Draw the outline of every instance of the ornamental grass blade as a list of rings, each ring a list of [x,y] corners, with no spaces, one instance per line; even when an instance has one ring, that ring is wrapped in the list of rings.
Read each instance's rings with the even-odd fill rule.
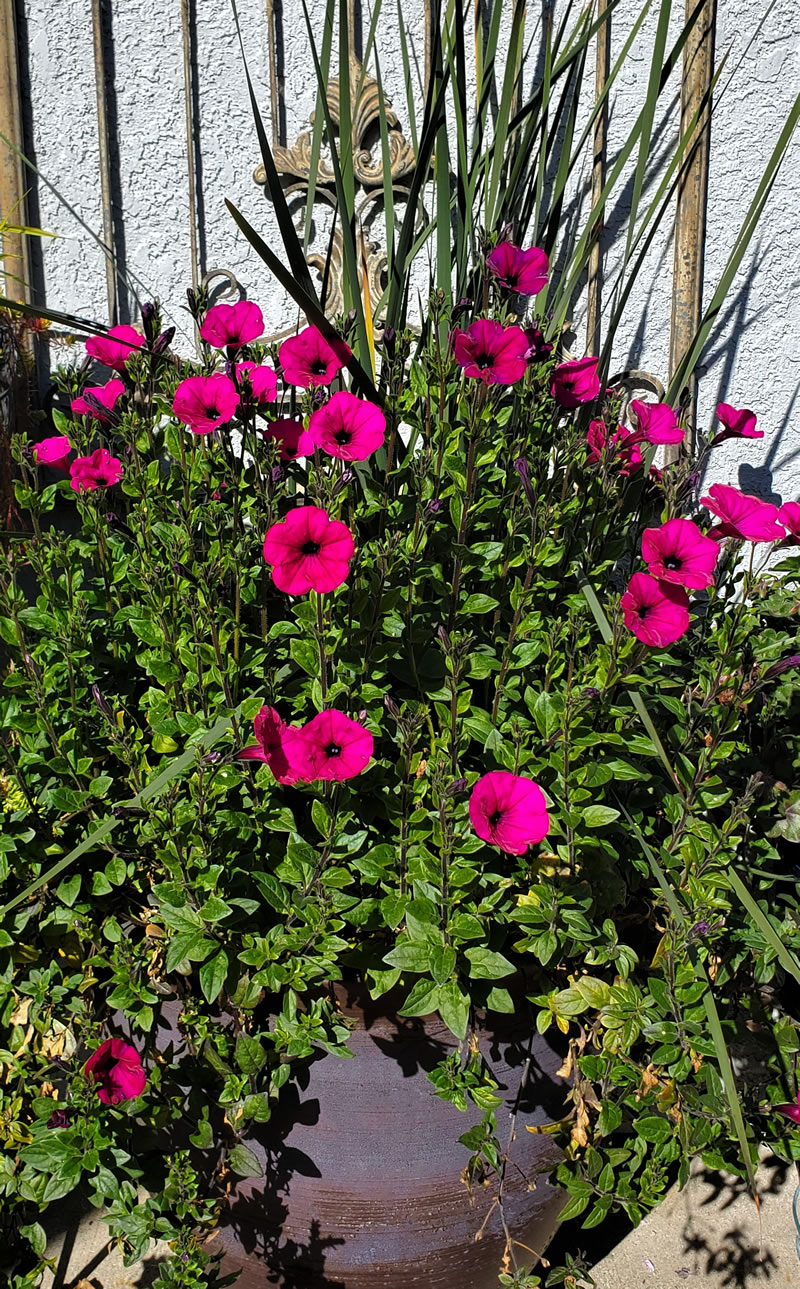
[[[307,262],[289,210],[268,140],[250,75],[241,32],[236,0],[231,0],[233,15],[240,48],[246,82],[269,192],[284,248],[295,279],[306,295],[316,300],[316,293]]]
[[[652,719],[640,694],[634,690],[626,690],[634,708],[644,725],[648,735],[654,745],[672,783],[680,788],[680,780],[672,765]],[[580,578],[579,585],[585,597],[605,643],[612,639],[612,630],[607,617],[593,588],[584,574]]]
[[[731,866],[725,875],[731,887],[771,947],[784,970],[800,983],[800,963],[780,937],[761,908],[736,871]]]
[[[662,74],[671,13],[671,0],[661,0],[644,105],[639,116],[640,127],[638,156],[634,174],[633,187],[628,220],[628,230],[623,261],[623,271],[631,252],[631,245],[646,173],[651,156],[651,147],[656,108],[662,89]]]
[[[514,0],[514,4],[500,101],[495,125],[491,151],[492,159],[484,206],[484,218],[487,229],[494,229],[496,225],[496,208],[502,173],[507,157],[507,146],[512,105],[518,80],[518,70],[521,45],[523,39],[526,8],[526,0]]]
[[[359,357],[363,360],[369,351],[360,287],[360,275],[355,236],[355,219],[352,189],[352,144],[349,67],[349,59],[340,53],[340,114],[339,149],[335,144],[336,131],[330,109],[321,67],[314,43],[310,19],[306,2],[301,1],[308,34],[326,130],[330,144],[330,154],[336,191],[343,250],[343,267],[342,278],[345,307],[354,308],[356,313],[356,330]],[[349,154],[349,161],[345,163],[344,172],[350,179],[345,183],[339,154],[343,147]],[[347,20],[341,28],[342,12],[340,7],[340,42],[347,29]],[[347,108],[342,107],[346,96]]]
[[[13,300],[0,294],[0,307],[20,313],[27,317],[36,318],[42,318],[65,327],[71,331],[83,331],[98,335],[103,335],[107,333],[108,327],[70,314],[36,305],[28,304]]]
[[[687,945],[687,955],[693,967],[698,981],[704,985],[703,1002],[725,1093],[752,1195],[760,1216],[760,1211],[751,1148],[737,1091],[735,1076],[708,974],[699,959],[696,946]],[[678,900],[655,854],[628,810],[618,797],[618,803],[630,827],[636,836],[676,923],[682,927],[686,926],[686,918]]]
[[[117,809],[138,809],[157,796],[182,772],[196,762],[198,755],[202,755],[216,744],[231,728],[241,712],[241,705],[231,715],[221,718],[207,733],[196,736],[197,741],[150,781],[135,797],[120,805]],[[74,863],[82,855],[92,850],[110,834],[122,820],[111,814],[104,820],[65,856],[10,901],[0,907],[0,919],[24,902],[32,895]]]
[[[315,297],[309,297],[282,262],[269,247],[230,200],[226,199],[225,204],[237,224],[254,249],[305,315],[309,323],[317,327],[328,340],[341,340],[339,333],[323,312]],[[379,403],[384,403],[371,378],[355,355],[351,354],[347,366],[356,385],[371,399]]]

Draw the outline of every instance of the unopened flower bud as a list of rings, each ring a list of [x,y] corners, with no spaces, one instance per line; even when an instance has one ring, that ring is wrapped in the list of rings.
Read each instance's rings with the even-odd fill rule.
[[[312,406],[313,410],[317,410],[325,404],[327,400],[327,391],[322,387],[319,386],[314,389],[312,396]]]
[[[783,674],[790,669],[800,666],[800,655],[791,655],[771,665],[764,673],[763,677],[764,681],[773,679]]]
[[[394,699],[388,693],[384,697],[384,705],[392,717],[396,719],[400,718],[400,708]]]
[[[101,692],[96,683],[91,686],[91,693],[96,704],[101,713],[108,718],[113,718],[113,713],[111,707]]]
[[[452,782],[446,790],[446,796],[455,796],[463,792],[466,788],[468,783],[467,779],[462,777]]]
[[[159,355],[167,349],[173,340],[176,328],[173,326],[165,330],[156,340],[153,345],[153,353]]]
[[[218,751],[210,751],[201,758],[202,763],[207,764],[215,764],[221,760],[222,754]]]
[[[148,345],[152,346],[155,336],[154,327],[157,316],[157,311],[155,305],[151,302],[145,302],[141,308],[141,313],[144,332]]]
[[[133,807],[119,806],[114,808],[112,812],[115,819],[120,820],[143,817],[147,815],[148,811],[139,807]]]
[[[515,460],[513,464],[515,469],[519,475],[529,505],[533,507],[535,499],[528,463],[525,459],[520,457]]]
[[[436,634],[445,652],[448,653],[451,651],[451,641],[448,633],[444,627],[440,626],[437,630]]]
[[[286,477],[284,469],[281,466],[277,465],[272,468],[271,477],[273,484],[278,484]]]
[[[435,498],[428,502],[423,513],[424,518],[430,518],[438,514],[444,506],[445,503],[443,499],[439,498]]]
[[[351,468],[346,468],[341,475],[336,481],[332,493],[334,497],[338,496],[341,491],[348,486],[354,477],[354,472]]]

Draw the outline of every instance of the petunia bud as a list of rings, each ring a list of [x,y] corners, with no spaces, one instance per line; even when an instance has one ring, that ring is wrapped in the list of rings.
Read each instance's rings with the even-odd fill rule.
[[[601,692],[600,689],[593,686],[583,688],[582,693],[582,698],[589,700],[593,700],[599,697]]]
[[[277,465],[272,469],[271,476],[272,482],[276,484],[280,483],[285,477],[285,471],[281,466]]]
[[[227,377],[235,382],[236,378],[236,364],[233,358],[227,358],[224,367],[224,372]]]
[[[443,499],[437,498],[433,498],[427,505],[423,513],[423,518],[430,518],[438,514],[444,506],[445,503]]]
[[[69,1127],[70,1123],[70,1119],[69,1112],[64,1109],[56,1109],[47,1121],[46,1126],[50,1129],[57,1129]]]
[[[96,683],[91,686],[91,692],[96,705],[102,714],[109,720],[113,720],[113,712],[110,705],[102,694]]]
[[[148,812],[144,808],[117,806],[112,812],[115,819],[122,820],[146,816]]]
[[[327,392],[325,388],[321,386],[317,386],[314,390],[312,397],[312,406],[313,410],[316,410],[323,406],[327,401]]]
[[[446,790],[446,796],[456,796],[465,790],[468,784],[468,780],[462,777],[452,782]]]
[[[451,641],[448,633],[444,627],[440,626],[437,630],[436,634],[445,652],[448,653],[451,651]]]
[[[145,302],[141,308],[141,312],[143,327],[148,344],[152,346],[155,337],[154,326],[157,316],[157,311],[155,305],[151,302]]]
[[[114,425],[119,425],[120,419],[118,415],[113,408],[108,407],[102,402],[89,390],[85,390],[82,396],[83,400],[89,409],[104,423]]]
[[[170,346],[175,334],[175,327],[173,326],[165,330],[156,340],[153,345],[153,354],[160,355]]]
[[[354,471],[348,468],[344,470],[342,474],[337,480],[332,491],[333,498],[337,496],[351,482],[354,477]]]
[[[384,705],[391,716],[397,720],[400,716],[400,710],[398,705],[394,699],[387,693],[384,697]]]
[[[795,667],[800,666],[800,655],[792,655],[781,660],[771,665],[766,671],[763,676],[764,681],[773,679],[783,674],[787,671]]]
[[[517,458],[513,464],[515,469],[520,477],[523,489],[530,506],[533,507],[535,501],[533,488],[530,477],[529,467],[527,461],[523,458]]]

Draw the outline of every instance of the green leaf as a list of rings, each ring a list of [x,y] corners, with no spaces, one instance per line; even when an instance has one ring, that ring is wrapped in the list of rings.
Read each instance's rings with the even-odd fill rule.
[[[650,1143],[661,1144],[673,1135],[673,1127],[668,1120],[659,1116],[646,1116],[634,1121],[633,1126],[638,1135]]]
[[[476,593],[469,596],[461,607],[460,612],[465,615],[481,615],[490,612],[498,607],[499,601],[490,596],[483,594]]]
[[[38,1222],[21,1226],[20,1233],[30,1244],[37,1257],[42,1257],[45,1253],[47,1242],[47,1237],[44,1229]]]
[[[205,1119],[201,1119],[198,1124],[196,1132],[190,1136],[189,1141],[199,1149],[208,1149],[213,1145],[214,1137],[213,1131],[210,1123]]]
[[[440,994],[439,988],[429,979],[424,979],[416,982],[409,993],[405,1003],[398,1014],[402,1016],[411,1017],[423,1015],[429,1015],[439,1010]]]
[[[240,1143],[233,1148],[228,1156],[228,1162],[232,1170],[238,1175],[244,1177],[263,1177],[264,1173],[258,1159],[250,1149]]]
[[[229,965],[227,954],[221,949],[217,954],[207,960],[199,970],[199,980],[202,992],[207,1002],[212,1003],[218,998],[226,977]]]
[[[515,968],[509,960],[500,954],[483,947],[475,947],[465,950],[465,955],[470,964],[469,976],[474,979],[502,979],[514,973]]]
[[[234,1058],[241,1072],[249,1076],[257,1074],[263,1067],[267,1059],[267,1054],[263,1048],[261,1043],[256,1037],[245,1035],[238,1035],[234,1051]]]
[[[506,989],[495,986],[489,992],[486,1001],[486,1005],[488,1009],[502,1013],[511,1014],[515,1013],[516,1007],[511,995]]]
[[[430,970],[436,985],[442,985],[450,978],[456,963],[456,951],[451,946],[439,945],[434,945],[430,952]]]
[[[583,811],[583,820],[586,826],[590,828],[596,828],[603,827],[617,820],[620,816],[620,811],[610,807],[599,805],[595,805],[587,808]]]
[[[470,1010],[470,997],[462,991],[456,982],[451,980],[439,988],[438,1009],[443,1022],[459,1040],[463,1040],[466,1036]]]
[[[422,972],[426,973],[430,970],[432,946],[428,943],[404,941],[401,940],[392,951],[382,959],[387,965],[401,968],[403,971]]]
[[[65,904],[70,907],[74,904],[80,890],[82,880],[81,875],[77,874],[70,878],[62,880],[57,889],[56,893],[59,899]]]

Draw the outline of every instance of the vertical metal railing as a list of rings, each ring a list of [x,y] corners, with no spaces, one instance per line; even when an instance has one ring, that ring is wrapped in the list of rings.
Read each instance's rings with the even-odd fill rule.
[[[108,115],[108,92],[103,24],[104,20],[104,0],[91,0],[94,66],[96,95],[100,185],[103,229],[103,239],[106,248],[105,259],[106,287],[109,319],[115,324],[119,322],[119,301],[117,283],[117,268],[114,244],[114,229],[111,178],[110,138]]]
[[[9,143],[0,142],[0,217],[21,226],[27,222],[26,213],[24,164],[20,155],[23,150],[23,137],[15,11],[15,0],[0,0],[0,132]],[[17,234],[5,234],[2,239],[3,258],[0,264],[6,295],[24,301],[30,300],[30,272],[25,238]]]

